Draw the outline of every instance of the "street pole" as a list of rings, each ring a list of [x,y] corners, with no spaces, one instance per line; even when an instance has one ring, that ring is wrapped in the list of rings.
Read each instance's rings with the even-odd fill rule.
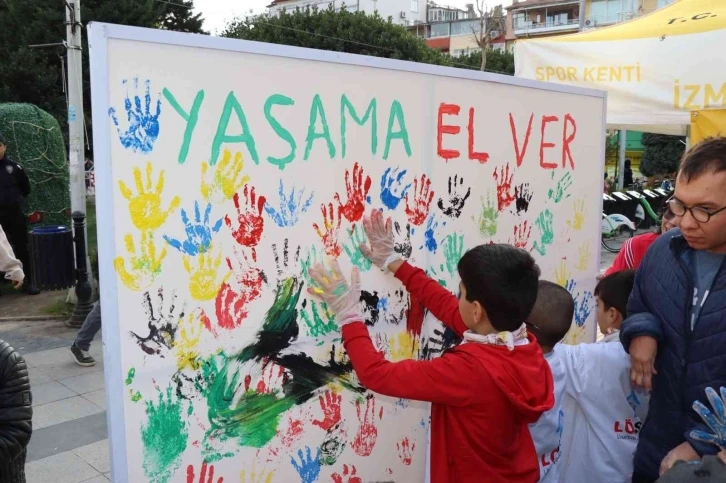
[[[619,149],[619,164],[617,186],[617,190],[623,190],[624,186],[624,177],[625,161],[627,141],[627,130],[620,130]]]
[[[86,203],[85,167],[82,56],[82,28],[80,6],[80,0],[65,0],[67,36],[67,74],[70,182],[71,208],[73,221],[76,265],[76,304],[73,314],[67,324],[73,327],[80,326],[91,309],[92,290],[88,279],[86,239],[85,230]]]

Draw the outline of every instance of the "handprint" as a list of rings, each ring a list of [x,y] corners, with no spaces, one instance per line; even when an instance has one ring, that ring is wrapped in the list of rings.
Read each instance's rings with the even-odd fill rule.
[[[517,215],[523,212],[527,213],[533,195],[529,189],[529,183],[524,183],[515,188],[515,204]]]
[[[343,422],[339,422],[327,430],[326,435],[320,447],[321,455],[320,461],[321,465],[330,466],[334,465],[339,457],[340,457],[346,448],[347,434]]]
[[[567,284],[568,279],[570,279],[571,273],[567,272],[566,260],[564,257],[560,262],[559,269],[555,268],[555,279],[556,283],[564,288]]]
[[[455,175],[452,182],[452,178],[449,176],[448,185],[448,193],[449,197],[447,206],[445,206],[443,197],[438,199],[438,206],[445,215],[451,218],[459,218],[461,214],[465,204],[471,193],[471,188],[469,187],[463,197],[456,189],[464,184],[464,180]]]
[[[535,223],[540,233],[540,239],[535,241],[534,244],[533,249],[543,256],[546,254],[547,247],[552,244],[554,240],[553,225],[553,214],[547,209],[540,214]]]
[[[486,202],[483,197],[481,198],[482,208],[477,221],[480,234],[486,237],[492,237],[496,234],[498,223],[498,212],[491,200],[491,193],[487,193]]]
[[[578,252],[578,261],[576,265],[576,268],[581,271],[586,271],[588,267],[591,256],[590,248],[587,242],[585,242],[579,247]]]
[[[169,215],[179,207],[180,203],[180,197],[174,197],[170,205],[169,209],[165,211],[161,209],[161,196],[164,186],[164,170],[160,170],[158,182],[155,189],[153,188],[152,175],[152,165],[149,161],[146,165],[146,187],[143,182],[141,171],[138,167],[134,167],[133,172],[136,188],[138,193],[135,197],[132,192],[123,181],[119,181],[119,187],[122,194],[129,202],[129,210],[132,222],[137,229],[142,230],[153,230],[157,229],[165,222]]]
[[[261,296],[263,284],[266,280],[265,274],[258,268],[251,265],[244,252],[240,253],[235,247],[237,270],[233,267],[232,259],[226,258],[227,264],[231,272],[235,274],[237,286],[233,287],[230,283],[224,282],[215,299],[215,310],[219,326],[225,329],[233,329],[239,326],[246,318],[249,312],[248,305]]]
[[[140,252],[137,254],[135,243],[131,234],[127,234],[124,238],[126,249],[129,254],[129,267],[127,270],[125,260],[120,256],[114,259],[114,266],[121,280],[130,290],[139,291],[144,290],[151,286],[157,277],[161,272],[161,264],[166,255],[166,248],[163,246],[157,257],[157,253],[153,233],[149,231],[141,231]]]
[[[268,471],[264,470],[258,471],[254,462],[252,468],[248,476],[246,469],[241,470],[240,477],[240,483],[272,483],[272,479],[275,471]]]
[[[371,178],[366,175],[364,180],[364,175],[363,168],[356,162],[353,167],[352,182],[351,182],[349,170],[345,170],[345,176],[346,194],[348,198],[347,203],[342,203],[338,193],[335,194],[335,199],[340,207],[340,212],[349,222],[353,223],[359,221],[362,217],[365,210],[365,205],[371,185]]]
[[[702,419],[711,430],[711,433],[700,430],[695,430],[690,433],[691,437],[702,442],[719,446],[721,449],[726,448],[726,387],[720,387],[720,396],[712,387],[708,387],[704,390],[713,410],[709,410],[705,405],[698,400],[694,402],[692,406],[694,410]]]
[[[370,456],[376,443],[378,434],[378,430],[375,423],[376,410],[375,403],[375,396],[371,395],[366,398],[364,414],[361,416],[361,400],[356,401],[356,407],[358,418],[360,424],[356,435],[351,445],[357,455],[362,456]],[[383,412],[383,408],[380,408],[379,419],[382,419]]]
[[[235,230],[233,226],[231,218],[226,214],[225,221],[237,243],[252,249],[252,257],[256,262],[256,248],[261,238],[264,227],[264,219],[262,215],[263,208],[265,204],[265,197],[256,195],[254,186],[250,188],[247,184],[244,186],[243,193],[245,198],[244,211],[240,205],[240,198],[239,193],[234,193],[233,200],[238,214],[237,218],[238,226]]]
[[[390,210],[396,210],[398,206],[410,188],[411,184],[404,184],[403,179],[408,171],[404,169],[399,172],[399,168],[392,168],[388,167],[385,171],[381,179],[381,192],[380,197],[383,204]]]
[[[403,438],[398,444],[397,442],[398,455],[403,464],[407,466],[411,465],[413,453],[415,449],[415,442],[410,443],[408,438]]]
[[[580,326],[573,324],[565,336],[564,343],[571,345],[576,345],[584,341],[586,335],[586,331],[584,326]]]
[[[389,343],[390,355],[391,361],[395,362],[404,360],[411,359],[419,352],[419,340],[407,331],[402,331],[394,337],[391,337],[388,342]]]
[[[319,403],[324,416],[324,420],[313,420],[312,424],[319,427],[327,432],[329,430],[341,420],[341,408],[342,396],[333,391],[326,391],[325,396],[319,394]]]
[[[426,226],[426,229],[424,233],[424,245],[431,253],[435,253],[438,247],[438,243],[436,239],[436,230],[438,226],[438,222],[435,220],[435,216],[432,214],[428,219]]]
[[[317,223],[313,223],[314,228],[322,240],[324,245],[326,254],[331,257],[336,258],[341,254],[341,247],[338,238],[338,234],[342,221],[342,208],[340,210],[331,203],[327,205],[321,205],[321,212],[323,216],[323,225],[324,229],[323,231]]]
[[[585,207],[584,200],[576,200],[574,204],[574,216],[573,220],[567,220],[568,227],[569,226],[575,230],[580,230],[584,224],[585,216]]]
[[[512,184],[514,173],[513,169],[510,174],[510,165],[508,163],[499,170],[495,168],[493,176],[497,186],[497,201],[498,211],[502,211],[512,203],[515,199],[515,195],[512,191]]]
[[[333,483],[362,483],[361,478],[357,474],[357,468],[353,465],[349,466],[344,463],[342,474],[338,473],[333,473],[331,476]]]
[[[122,130],[114,107],[110,108],[108,112],[116,127],[121,144],[127,149],[131,149],[135,152],[148,153],[152,151],[159,134],[159,117],[161,113],[161,98],[157,98],[155,114],[151,109],[150,80],[145,81],[144,107],[138,92],[138,78],[133,78],[133,86],[137,93],[134,97],[134,104],[128,96],[128,80],[123,80],[123,85],[127,87],[127,92],[124,104],[128,125],[126,130]]]
[[[283,385],[288,378],[285,368],[272,362],[264,362],[259,380],[256,385],[252,385],[252,376],[249,374],[245,376],[244,383],[245,393],[252,390],[260,394],[274,394],[280,392]]]
[[[220,203],[232,199],[235,193],[251,180],[248,175],[241,176],[244,165],[241,152],[236,152],[233,159],[230,151],[225,149],[221,160],[216,166],[213,178],[211,182],[207,183],[207,172],[210,166],[209,163],[202,163],[201,184],[201,192],[204,199],[209,203]]]
[[[265,204],[264,209],[268,216],[280,227],[287,227],[294,226],[299,220],[300,216],[308,210],[312,203],[314,192],[311,191],[309,197],[305,198],[305,188],[301,188],[297,191],[294,185],[290,190],[289,195],[285,194],[282,178],[279,183],[279,189],[280,207],[278,211],[268,203]]]
[[[406,207],[405,210],[409,221],[412,225],[419,226],[423,224],[427,217],[430,209],[430,205],[434,197],[434,191],[430,189],[431,182],[424,173],[420,181],[415,178],[413,184],[413,201],[410,202],[408,193],[404,195]]]
[[[151,355],[163,355],[162,351],[171,349],[174,344],[180,322],[184,318],[185,312],[183,306],[177,313],[177,298],[176,293],[172,292],[170,304],[166,308],[164,302],[164,295],[163,288],[159,288],[157,292],[157,303],[153,304],[149,292],[144,292],[142,300],[142,304],[148,320],[147,326],[149,330],[149,335],[142,337],[134,332],[130,332],[131,336],[145,353]]]
[[[529,222],[525,220],[524,222],[518,225],[515,225],[513,234],[515,239],[509,243],[517,248],[526,249],[531,235],[532,226],[527,223]]]
[[[322,263],[323,259],[322,255],[316,246],[311,246],[308,250],[305,259],[301,261],[302,268],[302,272],[305,278],[306,282],[309,287],[315,287],[316,285],[315,281],[310,275],[310,269],[318,263]]]
[[[318,301],[310,301],[305,299],[302,306],[303,310],[301,316],[307,327],[307,332],[310,337],[318,338],[334,332],[338,332],[338,326],[335,319],[335,315],[329,312],[326,304]]]
[[[192,370],[197,370],[199,365],[197,361],[199,356],[197,349],[196,349],[201,340],[205,322],[210,322],[202,310],[198,309],[188,315],[187,317],[180,319],[178,330],[178,339],[174,345],[174,349],[176,356],[178,369],[181,371],[188,368]]]
[[[182,253],[191,256],[207,252],[211,246],[213,233],[218,233],[222,225],[222,218],[216,221],[214,225],[210,227],[210,216],[212,208],[212,204],[207,204],[204,214],[204,219],[202,220],[198,202],[195,200],[194,209],[195,213],[193,224],[189,219],[185,210],[181,209],[181,215],[182,221],[185,227],[186,239],[182,242],[167,235],[163,236],[167,243]]]
[[[343,247],[351,262],[362,271],[367,271],[371,269],[373,265],[371,261],[361,253],[359,246],[363,243],[368,243],[365,231],[358,226],[354,226],[349,241]]]
[[[452,347],[456,346],[462,341],[453,330],[445,327],[439,323],[439,328],[434,328],[431,335],[425,338],[422,347],[421,347],[419,359],[429,360],[441,354]]]
[[[401,240],[402,234],[402,230],[400,225],[398,222],[394,222],[394,251],[402,256],[402,257],[407,259],[411,257],[412,252],[411,235],[411,225],[407,223],[406,226],[406,235]]]
[[[558,203],[565,198],[569,198],[571,194],[567,194],[567,190],[572,186],[572,180],[570,172],[567,172],[558,182],[555,188],[548,191],[548,197],[556,203]]]
[[[573,279],[569,279],[571,280],[568,280],[565,286],[566,289],[571,295],[574,294],[574,291],[577,285],[576,281]]]
[[[293,458],[290,459],[293,466],[298,473],[301,479],[301,483],[312,483],[318,480],[320,473],[320,456],[321,452],[320,448],[317,449],[315,458],[312,457],[309,445],[306,449],[306,456],[303,452],[303,450],[298,450],[299,463]]]
[[[289,239],[285,238],[283,241],[282,253],[279,252],[277,244],[273,242],[272,247],[273,255],[277,269],[278,280],[282,280],[290,276],[298,274],[297,267],[299,260],[301,247],[299,245],[294,253],[293,262],[295,265],[291,267],[289,256]]]
[[[187,470],[187,483],[215,483],[214,476],[214,465],[209,465],[209,468],[206,462],[203,462],[200,470],[199,479],[195,482],[195,471],[193,465],[188,465]],[[216,483],[223,483],[224,480],[223,477],[219,477],[216,481]],[[209,470],[208,477],[207,476],[207,470]],[[205,481],[205,476],[207,478]]]
[[[463,254],[464,248],[464,234],[459,235],[455,233],[447,235],[444,241],[444,254],[447,273],[451,276],[458,272],[458,263]]]
[[[224,275],[221,281],[218,281],[218,271],[222,261],[221,251],[215,259],[211,253],[200,254],[197,258],[198,262],[198,266],[193,269],[190,258],[185,256],[183,260],[184,268],[190,276],[189,285],[190,294],[194,300],[205,301],[214,299],[218,293],[222,284],[225,283],[232,273],[228,272]]]
[[[581,298],[579,293],[575,298],[574,304],[575,306],[575,324],[580,327],[583,327],[591,313],[592,307],[593,296],[590,291],[586,291]]]

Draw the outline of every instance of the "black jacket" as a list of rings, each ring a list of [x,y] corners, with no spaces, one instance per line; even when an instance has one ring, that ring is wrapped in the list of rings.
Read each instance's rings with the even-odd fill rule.
[[[27,366],[23,358],[7,343],[0,340],[0,480],[4,483],[24,482],[24,464],[26,449],[32,435],[32,398]]]
[[[19,208],[24,200],[30,193],[30,186],[29,179],[25,171],[20,165],[9,159],[6,154],[0,161],[0,210],[6,211]]]

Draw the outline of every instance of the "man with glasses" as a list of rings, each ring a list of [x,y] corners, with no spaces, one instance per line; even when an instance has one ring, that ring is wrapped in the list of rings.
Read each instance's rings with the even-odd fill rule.
[[[707,140],[689,150],[682,159],[674,195],[669,205],[676,228],[663,235],[651,246],[637,272],[634,287],[627,307],[628,317],[622,324],[620,339],[631,358],[631,382],[652,391],[648,417],[643,425],[634,459],[633,483],[654,482],[678,460],[695,461],[707,454],[716,454],[719,447],[702,442],[691,435],[693,430],[709,431],[692,407],[695,400],[704,400],[705,388],[726,386],[726,271],[724,260],[726,252],[726,138]]]

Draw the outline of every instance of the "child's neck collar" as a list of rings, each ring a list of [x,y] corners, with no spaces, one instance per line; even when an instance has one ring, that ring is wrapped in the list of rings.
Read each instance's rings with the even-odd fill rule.
[[[463,334],[465,342],[477,343],[487,345],[495,345],[506,346],[510,351],[514,349],[515,346],[528,344],[529,341],[525,324],[522,324],[519,329],[513,332],[505,331],[492,334],[478,334],[470,330]]]

